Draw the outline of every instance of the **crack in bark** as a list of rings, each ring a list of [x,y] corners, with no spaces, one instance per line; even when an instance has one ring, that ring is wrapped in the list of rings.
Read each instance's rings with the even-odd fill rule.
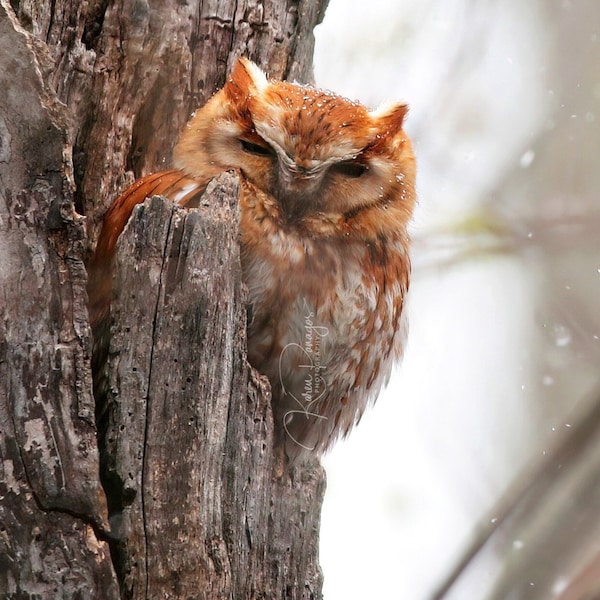
[[[158,285],[159,289],[156,300],[152,328],[152,344],[150,354],[148,374],[148,392],[146,400],[146,409],[142,461],[140,498],[141,504],[143,524],[145,554],[144,559],[146,567],[145,572],[145,580],[146,597],[149,598],[150,587],[149,572],[150,574],[148,534],[147,525],[148,523],[145,496],[146,492],[147,444],[149,432],[151,401],[151,386],[154,362],[154,351],[157,339],[158,320],[161,295],[168,274],[166,273],[167,265],[168,243],[166,243],[163,249],[161,271]],[[174,206],[171,212],[166,234],[165,239],[169,240],[173,226],[176,208]]]
[[[46,44],[50,45],[51,43],[50,38],[55,19],[56,7],[56,0],[51,0],[49,10],[49,19],[48,26],[46,34],[45,39]]]
[[[109,0],[97,0],[89,6],[86,16],[85,23],[81,40],[88,50],[94,50],[101,35],[107,8],[108,8]]]

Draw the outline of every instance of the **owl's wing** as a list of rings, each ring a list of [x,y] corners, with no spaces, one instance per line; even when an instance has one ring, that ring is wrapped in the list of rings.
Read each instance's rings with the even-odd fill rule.
[[[156,195],[164,196],[182,206],[191,207],[197,204],[206,187],[208,180],[193,179],[178,170],[169,170],[152,174],[139,179],[126,190],[111,206],[106,214],[96,248],[88,266],[88,286],[90,321],[93,327],[108,313],[112,292],[112,265],[118,238],[124,229],[135,206],[144,202],[146,198]]]
[[[103,261],[107,258],[112,259],[118,237],[122,232],[135,206],[144,202],[146,198],[156,195],[161,195],[183,206],[188,206],[198,199],[205,189],[207,182],[193,179],[185,175],[180,170],[170,170],[152,174],[139,179],[126,190],[111,206],[106,214],[92,261],[98,260]]]

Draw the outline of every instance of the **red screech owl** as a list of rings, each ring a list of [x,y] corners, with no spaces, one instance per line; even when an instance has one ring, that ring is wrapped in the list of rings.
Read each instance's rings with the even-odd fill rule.
[[[309,453],[324,453],[338,438],[346,436],[388,380],[393,363],[401,357],[405,334],[402,312],[410,274],[408,225],[415,203],[415,161],[410,141],[402,128],[408,106],[398,103],[373,110],[329,92],[285,82],[270,81],[254,63],[240,58],[224,86],[191,118],[174,152],[175,169],[147,176],[135,183],[109,208],[91,265],[90,300],[92,325],[99,322],[108,311],[111,291],[110,270],[116,243],[135,205],[158,193],[184,206],[194,206],[211,178],[226,170],[235,169],[241,178],[240,205],[241,264],[252,307],[248,328],[249,363],[269,378],[272,387],[274,416],[291,461],[303,461]]]

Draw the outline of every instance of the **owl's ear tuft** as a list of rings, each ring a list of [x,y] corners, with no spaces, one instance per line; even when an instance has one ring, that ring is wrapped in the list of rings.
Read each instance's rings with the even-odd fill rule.
[[[369,113],[371,117],[375,122],[381,134],[386,136],[390,135],[394,135],[401,130],[407,113],[409,109],[407,104],[403,103],[401,104],[386,104]]]
[[[236,62],[224,88],[229,99],[234,102],[238,102],[252,95],[260,95],[264,89],[268,86],[268,81],[264,72],[253,62],[245,58],[240,58]]]

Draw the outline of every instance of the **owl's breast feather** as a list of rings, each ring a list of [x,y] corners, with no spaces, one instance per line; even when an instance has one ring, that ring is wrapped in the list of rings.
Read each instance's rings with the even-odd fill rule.
[[[254,231],[242,231],[242,267],[252,306],[252,320],[248,327],[249,361],[272,382],[276,417],[282,420],[293,445],[297,443],[304,449],[325,449],[338,437],[349,431],[388,379],[393,364],[401,355],[405,332],[402,316],[402,307],[408,279],[408,260],[403,243],[388,243],[385,252],[374,253],[368,244],[340,239],[308,239],[295,232],[286,231],[268,222],[260,234],[257,221],[253,221]]]

